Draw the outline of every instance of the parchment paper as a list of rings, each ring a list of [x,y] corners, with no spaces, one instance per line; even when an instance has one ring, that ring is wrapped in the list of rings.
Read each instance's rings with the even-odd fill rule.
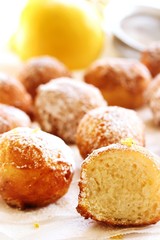
[[[82,161],[76,146],[71,146],[74,153],[76,165],[76,169],[73,181],[67,194],[59,200],[56,204],[52,204],[47,207],[36,210],[24,211],[13,209],[8,206],[0,199],[0,240],[7,240],[11,239],[20,240],[49,240],[53,239],[57,240],[62,239],[71,239],[104,240],[116,236],[122,234],[123,237],[127,239],[160,239],[160,222],[156,224],[145,227],[135,228],[115,228],[107,227],[106,225],[97,223],[91,220],[86,220],[77,213],[76,210],[78,195],[78,183],[80,166]],[[160,155],[160,128],[154,126],[152,119],[152,116],[149,109],[145,108],[137,112],[143,120],[146,126],[146,147],[156,154]],[[40,224],[38,228],[33,225],[36,223]]]

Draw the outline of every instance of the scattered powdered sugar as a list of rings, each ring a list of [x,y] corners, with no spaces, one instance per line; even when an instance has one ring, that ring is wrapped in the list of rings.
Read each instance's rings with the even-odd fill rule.
[[[45,85],[41,85],[38,90],[38,94],[35,103],[37,115],[38,118],[43,130],[47,131],[59,136],[63,139],[68,142],[74,143],[75,139],[75,135],[79,122],[84,115],[86,113],[90,110],[100,106],[105,106],[106,103],[101,94],[99,90],[93,86],[79,81],[74,80],[76,79],[63,78],[59,78],[59,79],[51,81]]]

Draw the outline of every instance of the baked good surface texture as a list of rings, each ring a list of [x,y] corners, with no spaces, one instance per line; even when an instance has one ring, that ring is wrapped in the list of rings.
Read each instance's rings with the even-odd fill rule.
[[[11,128],[7,120],[6,120],[2,117],[0,115],[0,134],[8,131],[12,129]]]
[[[143,64],[136,60],[132,59],[110,58],[98,60],[91,65],[86,71],[84,75],[84,79],[86,83],[92,84],[99,88],[109,105],[115,105],[127,108],[135,109],[140,107],[144,105],[144,92],[151,80],[151,76],[149,71]]]
[[[26,113],[19,109],[12,106],[11,106],[4,104],[0,104],[0,133],[2,133],[10,130],[17,127],[29,127],[31,126],[31,122],[30,119]]]
[[[153,121],[156,125],[160,125],[160,89],[156,89],[158,90],[154,92],[151,99],[150,98],[149,106],[153,116]]]
[[[151,153],[145,148],[131,144],[133,145],[128,144],[115,144],[95,150],[87,158],[82,165],[80,180],[79,184],[80,190],[77,210],[84,218],[89,218],[115,226],[141,226],[155,223],[160,220],[160,165],[159,158]]]
[[[148,68],[154,78],[157,74],[159,74],[160,72],[160,40],[159,42],[155,42],[150,45],[144,50],[142,51],[141,56],[141,62]]]
[[[37,87],[42,84],[44,84],[48,82],[52,79],[58,78],[59,77],[66,76],[70,77],[71,75],[70,71],[67,68],[64,64],[57,59],[52,57],[47,56],[44,56],[40,57],[36,57],[29,60],[25,63],[19,73],[19,78],[27,90],[32,96],[34,98],[36,94]]]
[[[22,209],[30,207],[41,207],[54,202],[64,195],[68,191],[72,178],[74,165],[72,153],[69,147],[59,138],[44,132],[38,129],[22,128],[17,128],[5,133],[4,133],[0,139],[0,194],[7,204],[11,206],[20,208]]]
[[[76,138],[76,143],[79,149],[80,153],[83,158],[86,158],[92,151],[101,147],[111,145],[109,144],[120,142],[121,139],[128,138],[132,138],[138,145],[145,146],[144,124],[143,123],[134,110],[126,109],[121,107],[113,106],[106,106],[89,111],[82,119],[79,124],[77,131]]]
[[[20,82],[15,78],[5,73],[0,73],[0,103],[1,103],[13,106],[18,108],[24,111],[29,114],[31,114],[33,110],[32,107],[32,99],[30,95],[26,90],[21,82]]]
[[[160,74],[158,74],[151,82],[146,90],[145,95],[146,103],[149,103],[152,99],[153,96],[158,89],[160,89]]]
[[[35,107],[36,117],[41,126],[44,131],[49,132],[58,136],[68,143],[75,143],[75,136],[78,125],[81,119],[89,110],[102,106],[106,106],[106,102],[103,98],[99,90],[93,86],[77,80],[68,78],[59,78],[39,87],[37,96],[35,100]]]

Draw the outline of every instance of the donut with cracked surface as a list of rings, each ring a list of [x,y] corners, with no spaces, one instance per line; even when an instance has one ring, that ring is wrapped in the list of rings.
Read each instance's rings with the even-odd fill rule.
[[[71,150],[60,138],[44,132],[38,129],[25,128],[16,128],[8,132],[2,134],[0,141],[0,194],[8,205],[22,209],[33,207],[40,207],[45,206],[56,201],[60,198],[67,192],[71,182],[73,174],[73,170],[74,164]]]

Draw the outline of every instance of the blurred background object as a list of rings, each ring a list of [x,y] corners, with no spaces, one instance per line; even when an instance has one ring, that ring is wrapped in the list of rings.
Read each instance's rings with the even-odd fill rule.
[[[86,67],[99,56],[104,44],[104,34],[101,23],[102,19],[97,7],[88,1],[82,0],[67,0],[29,0],[25,6],[20,17],[18,28],[11,40],[12,49],[17,53],[22,60],[25,60],[35,56],[46,55],[50,55],[56,57],[71,69],[81,69]]]
[[[130,1],[122,0],[121,1],[112,0],[109,4],[105,11],[105,27],[106,31],[110,31],[113,35],[113,44],[116,49],[119,56],[126,57],[134,57],[139,58],[140,52],[153,42],[160,41],[160,0],[150,1],[152,0],[128,0]],[[108,24],[109,21],[111,21],[111,25]]]
[[[52,21],[56,22],[55,28],[61,27],[70,37],[62,34],[62,30],[57,31],[63,41],[56,47],[57,51],[51,51],[49,45],[54,45],[55,37],[49,27],[51,19],[47,13],[42,14],[41,10],[46,11],[44,7],[39,9],[37,14],[40,16],[47,15],[47,20],[43,22],[43,27],[41,27],[42,22],[38,25],[41,17],[31,17],[31,14],[35,11],[30,9],[26,16],[20,18],[24,13],[26,4],[36,5],[37,4],[48,4],[56,0],[4,0],[6,1],[0,0],[0,32],[1,36],[0,43],[0,50],[1,54],[0,61],[0,65],[5,65],[6,61],[14,62],[19,64],[20,61],[36,55],[48,54],[55,55],[72,69],[78,69],[87,67],[91,62],[97,58],[106,56],[134,57],[139,58],[139,53],[144,47],[144,45],[148,45],[150,42],[160,40],[160,0],[96,0],[82,0],[72,1],[72,4],[77,4],[79,2],[87,4],[91,3],[92,6],[90,10],[86,9],[82,11],[88,23],[87,26],[87,30],[83,30],[80,19],[82,16],[80,12],[72,12],[72,18],[71,22],[77,30],[76,33],[78,35],[79,41],[75,37],[71,37],[72,33],[67,32],[70,26],[67,21],[57,16]],[[14,52],[9,49],[7,44],[12,35],[17,36],[12,38],[12,48],[14,44]],[[71,1],[59,0],[59,2],[64,2],[68,5]],[[70,50],[74,48],[73,55],[72,55]],[[59,12],[64,16],[64,10]],[[38,28],[37,32],[34,31],[34,27]],[[41,51],[38,50],[34,51],[39,47]]]

